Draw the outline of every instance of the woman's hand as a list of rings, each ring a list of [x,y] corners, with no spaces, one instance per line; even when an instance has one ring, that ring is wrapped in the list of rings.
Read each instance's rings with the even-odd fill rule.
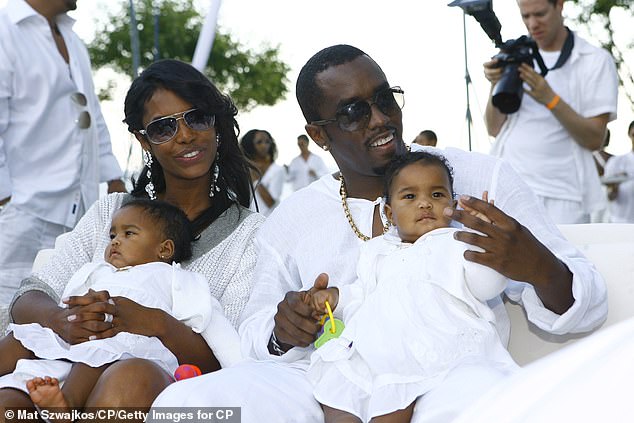
[[[76,344],[97,338],[101,334],[112,327],[112,323],[107,321],[114,311],[114,306],[110,301],[110,294],[106,291],[98,291],[90,290],[87,294],[80,296],[73,296],[68,298],[63,301],[69,308],[58,308],[51,318],[49,327],[63,339],[70,344]]]
[[[97,335],[96,339],[109,338],[121,332],[126,332],[140,335],[161,337],[162,329],[161,320],[156,313],[161,311],[160,310],[143,306],[130,299],[123,297],[112,297],[111,300],[113,304],[112,321],[111,325],[105,330]]]

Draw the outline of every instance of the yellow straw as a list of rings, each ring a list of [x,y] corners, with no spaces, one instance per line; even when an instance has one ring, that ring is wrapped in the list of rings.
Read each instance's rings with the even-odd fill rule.
[[[336,333],[336,329],[335,320],[330,306],[328,301],[325,302],[325,303],[331,323],[331,328],[330,330],[332,334]]]

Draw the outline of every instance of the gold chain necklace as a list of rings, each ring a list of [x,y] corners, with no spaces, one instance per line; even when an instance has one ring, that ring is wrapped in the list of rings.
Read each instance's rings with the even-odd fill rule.
[[[344,180],[342,175],[340,175],[341,182],[340,185],[340,194],[344,211],[345,214],[350,226],[357,237],[363,241],[367,241],[371,239],[371,237],[364,235],[358,228],[354,222],[351,215],[347,202],[347,192],[345,186]],[[384,224],[383,231],[383,235],[387,232],[389,228],[389,222]]]

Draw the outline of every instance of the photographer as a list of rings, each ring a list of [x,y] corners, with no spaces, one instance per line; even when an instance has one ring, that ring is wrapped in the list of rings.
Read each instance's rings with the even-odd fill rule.
[[[605,137],[607,122],[616,119],[618,83],[615,65],[609,52],[591,45],[564,26],[562,12],[564,0],[517,0],[520,12],[529,34],[536,43],[549,71],[545,78],[524,62],[519,67],[519,77],[523,80],[526,94],[517,113],[504,114],[494,106],[490,94],[485,116],[488,134],[497,138],[491,153],[509,162],[540,198],[555,223],[590,223],[590,213],[602,205],[602,191],[591,153],[600,148]],[[491,83],[491,93],[505,70],[496,58],[484,64],[484,74]]]

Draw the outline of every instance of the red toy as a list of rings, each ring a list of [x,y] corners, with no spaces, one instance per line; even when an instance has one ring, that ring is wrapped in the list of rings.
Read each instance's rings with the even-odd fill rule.
[[[182,364],[176,369],[174,373],[174,377],[177,381],[194,377],[198,376],[202,374],[201,370],[195,365],[187,364]]]

